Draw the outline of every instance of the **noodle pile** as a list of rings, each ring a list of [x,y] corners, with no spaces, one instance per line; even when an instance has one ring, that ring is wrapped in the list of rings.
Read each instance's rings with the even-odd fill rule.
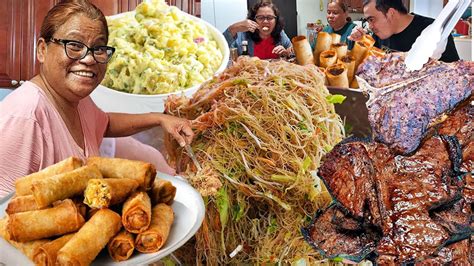
[[[331,95],[324,86],[324,75],[313,65],[301,66],[282,61],[269,62],[247,57],[242,57],[222,74],[202,86],[192,99],[173,97],[168,99],[166,106],[167,113],[192,119],[196,136],[191,146],[203,169],[199,171],[182,149],[168,136],[165,142],[170,160],[177,168],[206,199],[206,215],[202,227],[196,235],[195,249],[197,262],[210,264],[273,263],[277,262],[292,263],[302,260],[309,261],[319,258],[319,254],[310,247],[302,238],[299,228],[309,222],[316,210],[327,205],[331,199],[323,184],[313,175],[320,163],[321,157],[343,138],[344,128],[340,117],[335,113],[334,106],[329,100]]]

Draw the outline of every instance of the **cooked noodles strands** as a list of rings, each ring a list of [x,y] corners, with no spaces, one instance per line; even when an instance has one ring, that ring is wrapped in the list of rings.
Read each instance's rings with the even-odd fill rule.
[[[315,211],[329,203],[330,197],[326,189],[310,174],[320,166],[321,157],[343,138],[344,132],[343,123],[327,99],[330,94],[324,86],[324,78],[314,65],[300,66],[281,61],[274,62],[262,61],[254,58],[242,57],[225,72],[206,84],[190,100],[172,96],[166,103],[167,113],[192,119],[197,135],[192,145],[196,156],[204,169],[198,172],[184,153],[172,153],[176,147],[168,143],[170,158],[206,199],[206,216],[202,227],[196,236],[195,250],[197,262],[205,262],[212,265],[249,263],[254,264],[282,262],[289,263],[302,259],[312,262],[320,256],[301,237],[300,228],[311,219]],[[233,257],[228,255],[240,245],[244,248]]]

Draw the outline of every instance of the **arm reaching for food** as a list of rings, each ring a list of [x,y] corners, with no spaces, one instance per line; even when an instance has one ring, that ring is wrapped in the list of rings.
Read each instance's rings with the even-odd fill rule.
[[[136,114],[108,113],[109,117],[109,124],[106,133],[106,137],[115,137],[128,136],[156,126],[160,126],[168,133],[182,146],[191,143],[194,135],[190,125],[190,121],[185,119],[158,113]]]

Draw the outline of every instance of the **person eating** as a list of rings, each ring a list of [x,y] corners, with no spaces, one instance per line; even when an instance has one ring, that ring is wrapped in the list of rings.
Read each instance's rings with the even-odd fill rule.
[[[257,3],[250,9],[246,19],[233,24],[228,27],[223,34],[227,41],[229,48],[237,48],[238,54],[242,55],[244,52],[243,46],[247,46],[248,56],[255,56],[261,59],[277,59],[281,57],[289,57],[292,53],[292,45],[290,40],[283,29],[284,25],[278,9],[272,2],[262,2]]]

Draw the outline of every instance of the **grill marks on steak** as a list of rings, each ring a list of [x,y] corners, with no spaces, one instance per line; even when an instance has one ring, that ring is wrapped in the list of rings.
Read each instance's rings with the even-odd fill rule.
[[[413,72],[405,71],[404,54],[389,54],[382,58],[374,58],[365,61],[360,67],[357,74],[372,87],[364,89],[371,95],[368,106],[368,117],[371,125],[375,140],[386,144],[397,153],[404,154],[412,153],[419,145],[426,134],[429,127],[444,114],[471,96],[474,88],[474,62],[467,62],[461,61],[450,63],[431,61],[426,64],[422,70]],[[399,88],[389,87],[385,86],[394,86]]]
[[[334,230],[352,228],[366,228],[368,224],[378,227],[382,234],[383,238],[368,238],[376,241],[371,245],[365,243],[365,247],[374,246],[380,263],[400,263],[420,260],[428,258],[450,241],[462,239],[468,236],[472,229],[468,227],[471,215],[471,202],[474,183],[470,174],[459,177],[453,170],[452,159],[461,156],[461,149],[454,155],[452,145],[447,144],[453,138],[434,136],[425,140],[415,153],[408,156],[394,154],[385,144],[356,141],[337,145],[326,157],[318,172],[330,192],[342,209],[354,218],[348,223],[343,223],[344,217],[331,214],[337,218],[332,220]],[[315,245],[323,242],[331,233],[327,233],[323,236],[319,235]],[[331,254],[338,252],[336,247]]]
[[[380,233],[372,227],[364,227],[356,220],[344,215],[345,214],[334,204],[323,212],[318,213],[310,227],[303,228],[302,232],[306,240],[328,258],[343,257],[355,261],[360,261],[371,252],[375,249],[375,243],[381,237]],[[338,218],[345,217],[344,225],[338,224]]]

